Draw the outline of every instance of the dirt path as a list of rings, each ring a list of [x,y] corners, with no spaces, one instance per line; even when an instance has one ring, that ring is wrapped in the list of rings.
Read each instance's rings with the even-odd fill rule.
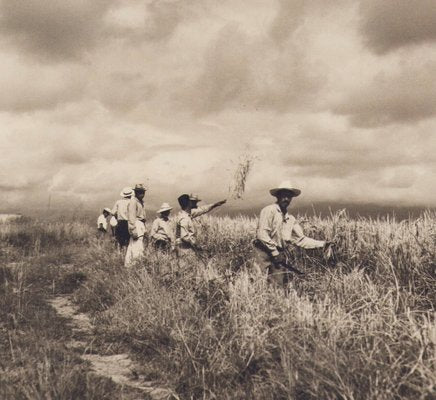
[[[75,337],[79,338],[70,341],[67,346],[77,351],[81,351],[81,355],[82,359],[89,361],[92,369],[96,374],[111,379],[117,384],[139,390],[154,400],[164,400],[179,399],[177,395],[169,389],[156,386],[155,382],[146,381],[144,377],[136,373],[138,367],[127,353],[111,355],[87,354],[93,339],[93,324],[88,315],[79,312],[77,307],[73,304],[68,296],[59,296],[50,300],[49,303],[57,312],[61,316],[70,320],[70,325],[73,331]]]

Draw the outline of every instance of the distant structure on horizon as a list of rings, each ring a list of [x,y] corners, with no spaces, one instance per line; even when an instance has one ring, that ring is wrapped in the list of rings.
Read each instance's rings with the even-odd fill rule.
[[[0,214],[0,223],[3,223],[15,220],[20,218],[23,216],[20,214]]]

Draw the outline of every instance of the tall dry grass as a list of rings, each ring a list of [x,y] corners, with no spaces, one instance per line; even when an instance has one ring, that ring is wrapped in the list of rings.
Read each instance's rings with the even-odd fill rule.
[[[19,250],[20,255],[29,255],[42,253],[54,248],[64,247],[73,244],[84,244],[94,236],[94,230],[88,225],[81,222],[67,221],[54,221],[48,222],[45,220],[35,220],[27,218],[22,218],[15,221],[4,223],[0,223],[0,238],[3,250],[9,246]]]
[[[85,226],[56,224],[49,225],[35,221],[21,221],[9,226],[1,225],[0,261],[0,399],[9,400],[21,399],[25,400],[46,399],[72,400],[81,399],[129,399],[127,392],[109,380],[92,375],[88,364],[79,358],[81,356],[66,346],[73,334],[66,321],[59,317],[46,301],[50,296],[72,287],[71,277],[75,272],[72,264],[65,266],[65,262],[75,263],[77,253],[82,252],[85,247],[83,243],[88,243],[88,249],[97,241],[87,235],[88,230]]]
[[[0,269],[1,312],[0,327],[6,334],[0,344],[5,355],[0,388],[5,398],[73,398],[77,395],[96,398],[118,392],[105,383],[101,385],[87,378],[79,361],[60,347],[67,333],[61,331],[53,313],[43,303],[43,291],[75,290],[74,298],[84,311],[92,312],[96,318],[99,338],[132,351],[143,365],[144,371],[149,377],[169,383],[183,399],[433,399],[435,394],[436,340],[435,306],[436,302],[436,214],[424,213],[417,220],[399,221],[392,219],[351,219],[343,212],[325,218],[300,218],[307,234],[319,238],[335,238],[337,245],[336,262],[326,262],[320,252],[293,251],[294,261],[306,274],[304,279],[295,278],[287,295],[266,283],[265,276],[254,273],[251,241],[256,227],[256,219],[203,217],[198,221],[200,243],[204,250],[200,257],[193,257],[180,271],[173,256],[146,250],[145,259],[129,270],[123,267],[123,257],[109,240],[97,240],[94,229],[83,223],[23,221],[0,226],[1,262],[18,261],[13,269]],[[35,347],[29,337],[37,338]]]
[[[200,258],[193,257],[184,270],[178,270],[173,256],[157,254],[148,249],[144,261],[129,269],[122,268],[122,256],[104,246],[96,246],[83,253],[79,268],[89,278],[75,293],[76,301],[97,317],[99,334],[131,348],[143,362],[145,371],[153,378],[169,382],[182,398],[260,399],[432,399],[435,394],[436,340],[435,303],[436,217],[435,213],[425,213],[419,219],[406,221],[361,219],[352,220],[342,213],[325,218],[301,218],[307,234],[319,238],[335,238],[337,242],[336,265],[326,262],[319,252],[294,252],[295,263],[307,273],[304,279],[295,278],[287,295],[266,283],[265,277],[254,272],[251,241],[256,223],[255,219],[202,218],[199,227],[200,242],[205,250]]]

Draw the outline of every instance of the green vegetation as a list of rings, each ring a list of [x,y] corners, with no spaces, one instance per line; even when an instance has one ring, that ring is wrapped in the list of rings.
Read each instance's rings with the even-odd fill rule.
[[[120,392],[107,382],[89,381],[87,367],[76,355],[68,353],[61,345],[70,333],[54,324],[57,319],[42,300],[52,292],[73,291],[73,297],[82,310],[92,314],[96,322],[96,342],[112,343],[112,348],[128,350],[142,366],[141,373],[170,387],[183,399],[434,399],[436,387],[436,326],[435,315],[436,293],[436,213],[425,213],[415,220],[352,220],[338,213],[326,219],[310,218],[303,224],[309,236],[336,238],[338,245],[335,264],[326,263],[319,252],[294,252],[295,262],[306,274],[303,279],[295,278],[287,295],[267,283],[261,274],[254,272],[251,246],[256,220],[206,217],[200,220],[199,235],[205,252],[180,271],[173,256],[155,253],[147,248],[144,260],[126,271],[122,264],[122,257],[109,241],[98,242],[92,229],[81,223],[54,223],[45,226],[35,220],[0,227],[3,265],[14,261],[19,267],[3,267],[1,287],[2,354],[9,354],[2,361],[3,372],[0,383],[3,392],[22,398],[120,398]]]

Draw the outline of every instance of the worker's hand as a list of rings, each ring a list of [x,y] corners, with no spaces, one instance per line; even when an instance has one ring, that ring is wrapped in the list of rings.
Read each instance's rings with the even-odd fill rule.
[[[285,255],[283,253],[279,253],[277,256],[273,256],[272,259],[274,264],[277,264],[286,263],[287,260],[286,259]]]
[[[138,236],[137,232],[133,232],[132,234],[132,238],[135,240],[137,240],[139,236]]]
[[[220,206],[226,203],[227,199],[226,199],[219,201],[214,204],[216,208],[217,207]]]
[[[330,261],[330,260],[334,260],[335,255],[334,251],[335,243],[331,241],[326,241],[323,250],[325,260]]]
[[[324,247],[324,251],[325,250],[331,247],[335,247],[336,245],[337,244],[333,241],[325,241]]]

